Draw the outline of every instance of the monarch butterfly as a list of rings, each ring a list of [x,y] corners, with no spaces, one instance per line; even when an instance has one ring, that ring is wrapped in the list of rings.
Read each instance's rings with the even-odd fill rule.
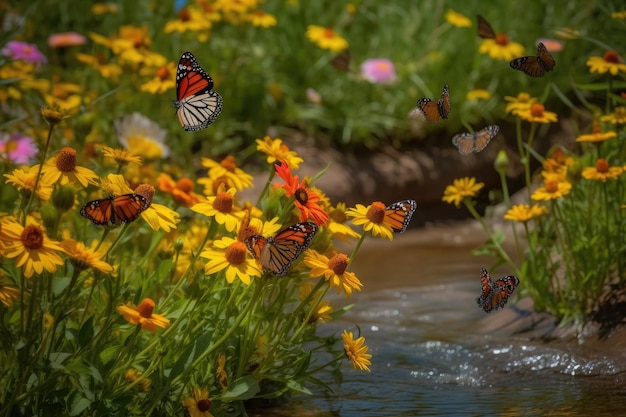
[[[350,52],[348,48],[331,59],[330,64],[335,68],[340,71],[346,72],[349,70],[350,56]]]
[[[495,281],[492,281],[490,276],[485,268],[481,268],[481,295],[475,299],[482,310],[488,313],[495,309],[502,308],[506,303],[508,299],[515,290],[519,284],[519,280],[517,277],[510,275],[502,277]]]
[[[417,101],[417,107],[409,113],[409,117],[413,118],[418,117],[432,123],[438,122],[440,118],[447,119],[451,109],[449,97],[449,91],[447,83],[443,88],[441,98],[435,102],[435,101],[429,98],[422,98]]]
[[[265,270],[268,270],[278,276],[284,276],[293,262],[306,250],[318,230],[318,226],[314,223],[310,222],[297,223],[282,230],[273,237],[266,238],[260,235],[254,235],[245,239],[245,244],[256,260],[259,260]]]
[[[113,225],[117,226],[123,223],[129,223],[136,219],[145,210],[150,206],[151,202],[142,195],[133,193],[121,195],[116,197],[111,196],[104,199],[94,200],[87,203],[81,208],[80,213],[82,216],[90,220],[97,225]]]
[[[482,15],[477,15],[477,26],[478,36],[485,39],[496,39],[496,34],[492,27]]]
[[[189,52],[184,52],[181,57],[177,69],[176,77],[177,89],[177,100],[173,100],[173,105],[177,110],[177,116],[182,127],[187,131],[197,131],[205,128],[213,122],[221,112],[222,108],[223,99],[217,92],[213,91],[213,80],[197,62],[193,54]]]
[[[452,143],[457,147],[460,154],[465,155],[471,154],[473,152],[481,152],[497,134],[499,130],[499,126],[495,125],[491,125],[475,133],[461,133],[453,136]]]
[[[386,207],[385,212],[385,218],[384,222],[390,226],[395,233],[403,233],[407,228],[410,222],[411,218],[417,207],[415,200],[405,200],[394,203]]]
[[[541,77],[547,72],[552,71],[556,64],[554,59],[543,43],[539,42],[537,49],[537,56],[531,56],[521,57],[510,61],[511,68],[521,71],[532,77]]]

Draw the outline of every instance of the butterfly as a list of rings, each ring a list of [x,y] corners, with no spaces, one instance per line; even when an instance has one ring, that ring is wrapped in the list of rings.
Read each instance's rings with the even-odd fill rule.
[[[336,69],[340,71],[346,72],[349,70],[350,56],[350,52],[348,48],[338,54],[332,58],[330,62],[332,66]]]
[[[270,271],[278,276],[284,276],[293,262],[306,250],[318,230],[318,226],[314,223],[310,222],[305,222],[292,225],[280,231],[273,237],[266,238],[260,235],[254,235],[246,238],[245,243],[249,251],[251,252],[255,259],[259,260],[264,269]]]
[[[495,125],[491,125],[475,133],[461,133],[453,136],[452,143],[457,147],[460,154],[465,155],[471,154],[473,152],[481,152],[497,134],[499,130],[499,126]]]
[[[407,228],[410,222],[411,218],[417,207],[415,200],[406,200],[394,203],[386,207],[385,212],[385,223],[389,225],[395,233],[403,233]]]
[[[521,71],[532,77],[542,77],[545,73],[553,70],[556,64],[554,59],[543,43],[539,42],[537,49],[537,56],[531,56],[521,57],[510,61],[511,68]]]
[[[97,225],[113,225],[117,226],[123,223],[128,223],[133,221],[144,211],[150,207],[151,203],[148,199],[139,194],[130,193],[115,197],[111,196],[104,199],[94,200],[87,203],[81,208],[80,213],[82,216],[90,220]]]
[[[217,92],[213,91],[213,80],[197,62],[193,54],[189,52],[184,52],[181,57],[177,69],[176,77],[177,91],[177,100],[173,101],[173,105],[177,110],[177,116],[182,127],[187,131],[197,131],[205,128],[213,122],[219,115],[222,109],[223,99]]]
[[[435,101],[429,98],[422,98],[417,101],[417,107],[409,113],[409,117],[414,118],[416,117],[421,118],[431,123],[438,122],[440,118],[447,119],[451,109],[449,97],[449,91],[447,83],[443,88],[441,97],[439,100]]]
[[[478,36],[485,39],[496,39],[496,34],[491,25],[487,21],[487,20],[480,15],[477,15],[477,24]]]
[[[519,280],[517,277],[510,275],[502,277],[495,281],[492,280],[485,268],[481,268],[481,295],[475,299],[482,310],[488,313],[495,309],[502,308],[506,303],[508,299],[515,290],[519,284]]]

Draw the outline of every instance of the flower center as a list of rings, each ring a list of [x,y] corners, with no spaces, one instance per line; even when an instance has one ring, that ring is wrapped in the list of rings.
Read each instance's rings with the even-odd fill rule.
[[[27,225],[24,229],[21,235],[21,240],[23,244],[27,249],[32,250],[37,250],[43,247],[44,234],[41,228],[35,225]]]
[[[69,92],[63,87],[58,85],[54,85],[52,88],[51,95],[56,98],[63,99],[65,99],[69,96]]]
[[[377,224],[381,224],[385,217],[385,205],[381,202],[375,202],[371,204],[371,205],[366,214],[366,217],[372,222]]]
[[[545,183],[545,188],[548,193],[552,194],[557,192],[558,190],[558,181],[554,180],[547,180]]]
[[[381,71],[388,71],[390,68],[389,64],[385,62],[379,62],[377,65],[378,69]]]
[[[609,171],[609,165],[605,158],[599,158],[596,163],[596,170],[600,173],[605,173]]]
[[[337,275],[342,275],[345,271],[349,263],[349,258],[345,254],[340,253],[336,254],[329,260],[328,267],[331,270]]]
[[[206,399],[202,399],[198,401],[197,402],[197,407],[200,412],[207,412],[210,408],[212,404],[210,400]]]
[[[163,66],[158,69],[156,73],[157,77],[161,80],[165,80],[168,79],[169,75],[169,71],[167,67]]]
[[[294,195],[295,198],[300,204],[305,205],[307,204],[309,197],[306,189],[302,187],[297,189]]]
[[[194,184],[192,180],[188,178],[180,178],[176,183],[176,188],[186,193],[188,193],[192,192],[194,188]]]
[[[509,40],[508,36],[504,33],[500,33],[496,35],[496,39],[495,40],[496,44],[503,46],[505,46],[509,44]]]
[[[325,28],[323,33],[324,37],[329,38],[333,38],[335,35],[335,33],[333,29],[329,28]]]
[[[231,155],[227,155],[220,163],[220,165],[224,168],[230,172],[234,172],[237,167],[235,160],[235,158]]]
[[[135,189],[135,193],[143,196],[144,197],[151,203],[155,192],[155,188],[152,185],[148,184],[139,184]]]
[[[229,193],[225,192],[219,192],[213,202],[213,207],[217,210],[222,213],[229,213],[232,211],[233,203],[233,198]]]
[[[23,50],[24,53],[28,55],[31,55],[29,54],[33,53],[33,49],[29,46],[25,46]]]
[[[220,186],[227,187],[229,183],[229,179],[228,177],[223,175],[216,178],[213,182],[212,190],[213,188],[213,193],[216,194],[220,188]]]
[[[13,152],[17,149],[18,145],[17,141],[13,140],[9,140],[5,145],[4,143],[4,149],[3,149],[6,154],[9,154]]]
[[[72,172],[76,167],[76,152],[73,148],[65,147],[58,152],[56,160],[56,166],[59,171],[64,172]]]
[[[345,214],[345,212],[339,209],[334,209],[329,213],[329,217],[333,220],[338,223],[344,223],[347,221],[347,217]]]
[[[536,117],[538,118],[543,117],[545,108],[542,104],[537,103],[533,103],[530,108],[530,112],[532,117]]]
[[[141,317],[146,318],[151,318],[152,314],[155,304],[153,300],[149,298],[145,298],[140,304],[137,308],[137,310]]]
[[[191,16],[189,12],[186,8],[182,8],[184,9],[181,9],[178,15],[178,19],[185,22],[190,20],[191,18]]]
[[[613,50],[609,50],[604,53],[603,58],[604,61],[610,63],[618,63],[620,62],[620,58],[617,52]]]
[[[225,258],[230,265],[239,265],[243,264],[246,260],[246,246],[243,242],[237,241],[229,246],[226,250],[225,254]]]
[[[261,17],[265,15],[265,12],[261,10],[258,10],[254,12],[255,15],[259,17]]]

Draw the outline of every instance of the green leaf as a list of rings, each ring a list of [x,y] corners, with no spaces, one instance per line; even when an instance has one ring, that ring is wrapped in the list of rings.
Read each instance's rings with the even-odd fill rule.
[[[69,395],[67,399],[67,409],[68,415],[73,416],[77,416],[81,414],[91,405],[91,401],[89,399],[82,397],[79,391],[73,390]]]
[[[195,352],[204,352],[209,346],[212,339],[212,334],[208,333],[204,333],[198,337],[195,341],[186,348],[178,359],[174,366],[173,366],[169,375],[170,378],[173,378],[179,375],[186,369],[188,364],[195,358]]]
[[[286,383],[287,387],[295,391],[311,395],[311,391],[298,382],[294,380],[288,380]]]
[[[222,399],[229,401],[246,400],[251,398],[255,396],[260,390],[260,388],[257,379],[251,375],[247,375],[235,381],[229,386],[227,391],[222,395]]]
[[[84,347],[88,345],[92,339],[94,334],[93,323],[93,316],[90,316],[85,322],[79,331],[78,338],[78,342],[79,346]]]

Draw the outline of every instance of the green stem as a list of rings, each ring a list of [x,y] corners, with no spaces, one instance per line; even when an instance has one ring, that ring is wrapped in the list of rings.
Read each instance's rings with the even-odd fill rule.
[[[22,225],[26,225],[26,219],[33,201],[41,177],[41,173],[44,165],[51,140],[52,133],[54,128],[54,124],[49,126],[48,135],[44,146],[44,150],[41,156],[41,161],[39,165],[37,174],[35,179],[35,183],[27,204],[24,210],[22,221]]]

